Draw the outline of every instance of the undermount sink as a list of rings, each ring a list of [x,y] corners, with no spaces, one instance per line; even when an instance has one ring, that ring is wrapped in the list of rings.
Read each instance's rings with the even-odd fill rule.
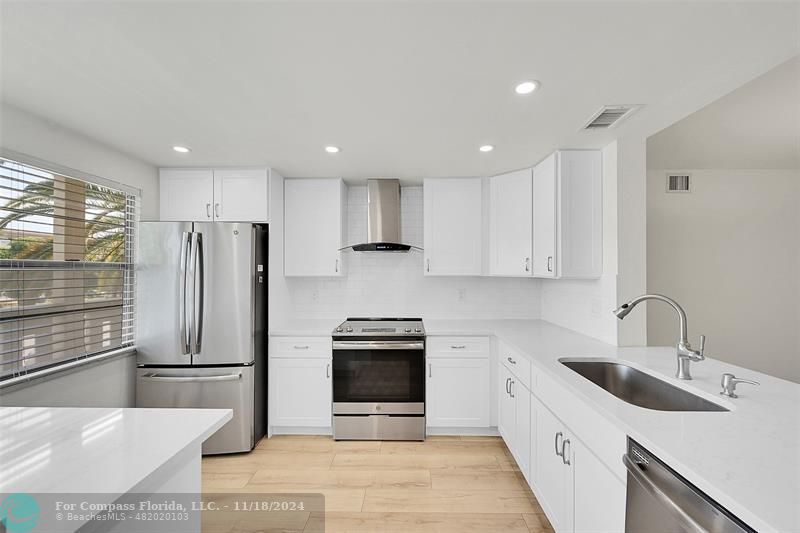
[[[627,403],[645,408],[662,411],[705,411],[724,412],[729,410],[724,407],[674,386],[664,381],[623,363],[604,361],[594,361],[562,359],[561,363],[588,380]]]

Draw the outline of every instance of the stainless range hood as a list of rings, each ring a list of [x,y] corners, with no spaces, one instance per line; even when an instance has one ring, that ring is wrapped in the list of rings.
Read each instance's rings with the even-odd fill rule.
[[[412,249],[422,250],[418,247],[401,243],[401,221],[400,188],[399,179],[367,179],[368,218],[368,233],[367,242],[345,247],[357,252],[407,252]]]

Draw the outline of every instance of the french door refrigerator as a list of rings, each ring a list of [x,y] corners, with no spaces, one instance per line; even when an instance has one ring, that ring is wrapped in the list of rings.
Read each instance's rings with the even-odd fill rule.
[[[264,434],[266,426],[266,384],[267,228],[263,225],[235,223],[145,222],[139,224],[136,276],[136,324],[137,366],[136,407],[191,408],[228,408],[233,410],[233,419],[203,443],[203,454],[218,454],[250,451]]]

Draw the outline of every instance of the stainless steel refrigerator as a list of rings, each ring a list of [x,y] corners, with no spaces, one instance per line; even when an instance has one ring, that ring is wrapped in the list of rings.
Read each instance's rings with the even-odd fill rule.
[[[249,451],[264,434],[266,426],[266,393],[267,227],[254,224],[231,223],[144,222],[139,225],[136,276],[136,309],[137,365],[136,402],[138,407],[193,408],[233,408],[233,418],[203,444],[203,454],[217,454]]]

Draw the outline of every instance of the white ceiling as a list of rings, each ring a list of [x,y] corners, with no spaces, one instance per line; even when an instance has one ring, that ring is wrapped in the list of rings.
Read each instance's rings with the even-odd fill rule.
[[[719,168],[738,169],[783,169],[800,168],[800,55],[790,60],[649,138],[647,142],[647,168],[662,169],[672,168],[697,169]]]
[[[88,135],[159,166],[269,164],[289,176],[394,176],[403,178],[490,174],[531,165],[557,147],[600,147],[644,117],[653,106],[726,68],[737,69],[774,57],[773,65],[799,52],[800,3],[651,2],[230,2],[155,1],[151,2],[2,1],[1,31],[2,97],[6,102]],[[616,131],[578,132],[586,120],[603,104],[643,104],[647,106]],[[541,79],[541,90],[525,98],[513,93],[516,81]],[[175,143],[191,146],[192,154],[178,155],[170,149]],[[478,153],[479,144],[496,144],[494,153]],[[322,150],[330,143],[343,150],[333,157]]]

